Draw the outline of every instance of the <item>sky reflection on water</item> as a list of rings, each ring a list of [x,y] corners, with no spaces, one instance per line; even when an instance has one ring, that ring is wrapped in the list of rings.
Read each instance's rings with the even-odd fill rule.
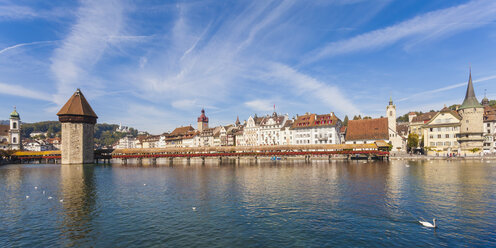
[[[0,247],[50,247],[54,246],[99,247],[161,247],[165,246],[198,247],[270,247],[293,246],[315,247],[328,246],[496,246],[496,164],[476,161],[446,161],[338,162],[306,163],[291,162],[255,164],[221,164],[134,167],[117,165],[109,166],[12,165],[0,166],[0,218],[1,224]],[[436,231],[420,226],[416,221],[421,218],[431,221],[436,217],[439,227]]]

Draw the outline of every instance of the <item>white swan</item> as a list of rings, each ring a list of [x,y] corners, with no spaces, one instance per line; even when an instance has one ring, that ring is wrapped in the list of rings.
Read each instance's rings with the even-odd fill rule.
[[[436,224],[436,220],[434,217],[433,222],[433,224],[430,223],[426,221],[419,221],[419,223],[426,227],[432,228],[436,228],[437,227]]]

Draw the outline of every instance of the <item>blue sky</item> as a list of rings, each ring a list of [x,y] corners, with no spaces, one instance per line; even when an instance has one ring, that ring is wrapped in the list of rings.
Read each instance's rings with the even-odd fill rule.
[[[98,122],[119,123],[157,134],[181,125],[194,124],[203,106],[212,125],[233,123],[238,115],[242,121],[255,113],[259,115],[271,113],[275,103],[277,111],[291,116],[308,112],[323,114],[333,111],[341,118],[358,114],[378,117],[384,114],[388,99],[392,96],[400,115],[415,110],[427,111],[463,101],[470,64],[477,94],[480,101],[486,88],[488,98],[496,99],[496,0],[457,1],[453,0],[411,0],[217,1],[96,1],[48,1],[0,0],[0,111],[6,120],[15,104],[24,122],[58,119],[55,114],[77,88],[81,89],[99,117]]]

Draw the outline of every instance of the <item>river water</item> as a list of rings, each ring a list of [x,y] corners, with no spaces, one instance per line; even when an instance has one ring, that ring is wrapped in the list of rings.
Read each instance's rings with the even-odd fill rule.
[[[308,163],[288,162],[248,164],[202,164],[139,167],[130,165],[106,165],[64,166],[52,164],[22,164],[0,166],[0,247],[323,247],[327,246],[368,247],[412,246],[419,247],[445,246],[496,247],[496,161],[374,161],[326,162]],[[431,222],[436,217],[438,226],[436,230],[421,226],[417,221],[422,218]]]

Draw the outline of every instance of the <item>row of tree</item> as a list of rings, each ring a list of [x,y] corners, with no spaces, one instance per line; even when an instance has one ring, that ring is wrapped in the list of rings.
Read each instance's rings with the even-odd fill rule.
[[[95,144],[103,146],[109,146],[113,144],[123,137],[127,135],[137,137],[139,131],[133,128],[129,128],[129,133],[116,132],[116,130],[119,126],[115,124],[109,124],[105,123],[99,124],[99,123],[95,125]],[[60,122],[56,121],[42,121],[44,122],[30,123],[23,123],[21,130],[21,137],[28,138],[34,132],[46,133],[46,135],[39,135],[32,138],[36,139],[41,139],[43,140],[47,138],[60,137],[61,135],[61,126]]]

